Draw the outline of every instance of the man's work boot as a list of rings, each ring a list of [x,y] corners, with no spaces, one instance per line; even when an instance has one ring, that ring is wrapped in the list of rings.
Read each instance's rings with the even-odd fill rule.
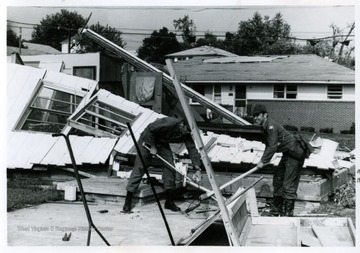
[[[293,213],[294,209],[295,201],[294,199],[285,199],[284,202],[284,216],[291,217],[293,217]]]
[[[167,196],[164,207],[166,208],[164,209],[168,209],[175,212],[181,211],[181,209],[177,206],[176,205],[173,201],[173,191],[171,190],[167,190],[166,192]]]
[[[127,191],[127,193],[125,201],[123,208],[123,213],[131,213],[132,196],[134,194],[131,192]]]
[[[283,206],[284,200],[282,196],[274,196],[273,201],[273,206],[270,211],[272,216],[283,216],[284,212],[284,210]]]

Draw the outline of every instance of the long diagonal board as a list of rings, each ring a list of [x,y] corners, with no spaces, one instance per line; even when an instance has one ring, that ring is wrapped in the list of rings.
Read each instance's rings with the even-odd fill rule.
[[[172,63],[172,59],[167,59],[166,63],[169,70],[180,102],[185,114],[187,120],[191,129],[191,134],[193,138],[200,153],[201,157],[203,163],[215,196],[220,210],[221,215],[229,240],[230,245],[238,246],[242,245],[240,239],[241,234],[234,224],[228,208],[226,205],[218,185],[217,184],[211,162],[207,154],[201,137],[196,123],[194,119],[189,106],[187,102],[183,91],[180,83],[175,73]]]

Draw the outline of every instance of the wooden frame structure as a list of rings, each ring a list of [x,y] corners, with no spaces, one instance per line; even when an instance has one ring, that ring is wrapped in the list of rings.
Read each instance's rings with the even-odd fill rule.
[[[235,198],[231,198],[225,202],[219,187],[215,179],[215,175],[211,163],[211,161],[207,155],[205,147],[195,120],[194,119],[191,110],[183,92],[181,84],[178,79],[174,70],[171,59],[167,59],[166,63],[171,75],[178,97],[191,130],[191,134],[198,149],[207,174],[219,207],[221,215],[228,237],[230,245],[236,246],[240,246],[244,244],[244,238],[246,238],[246,233],[243,229],[246,224],[248,224],[246,205],[244,196],[240,195]],[[205,224],[209,225],[211,224],[207,223]]]

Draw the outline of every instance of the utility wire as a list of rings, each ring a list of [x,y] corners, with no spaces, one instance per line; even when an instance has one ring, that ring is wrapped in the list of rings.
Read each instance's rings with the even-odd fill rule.
[[[300,38],[292,36],[266,36],[259,34],[251,34],[249,37],[267,39],[265,38],[270,38],[274,39],[276,38],[283,39],[287,39],[301,41],[315,41],[316,43],[320,41],[325,40],[345,37],[347,35],[333,35],[324,37],[312,38]],[[120,29],[120,31],[116,32],[106,31],[108,32],[102,32],[102,34],[118,34],[123,35],[144,36],[150,36],[165,39],[174,39],[170,36],[165,36],[153,35],[152,33],[140,32],[123,32],[120,28],[113,28],[116,29]],[[8,27],[18,28],[25,29],[34,29],[39,24],[34,24],[9,20],[6,21],[17,24],[19,25],[8,25]],[[65,30],[69,32],[77,32],[79,29],[74,29],[61,26],[47,26],[45,27],[61,30]],[[217,38],[225,38],[227,35],[215,35],[211,32],[207,31],[212,35]],[[149,31],[152,29],[141,29],[123,28],[128,30]],[[196,34],[197,37],[205,37],[206,34],[202,35],[203,34]],[[182,37],[182,34],[172,33],[178,37]],[[32,27],[25,27],[20,25],[34,26]],[[348,35],[348,37],[355,37],[355,35]],[[234,35],[236,35],[236,32],[230,32]]]

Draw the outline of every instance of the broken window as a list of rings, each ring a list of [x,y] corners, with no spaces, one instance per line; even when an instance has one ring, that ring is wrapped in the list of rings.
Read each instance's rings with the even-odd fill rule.
[[[127,122],[131,123],[138,115],[134,110],[122,103],[115,101],[118,99],[109,99],[106,95],[104,90],[100,90],[86,105],[69,118],[69,125],[76,130],[101,137],[117,137],[122,135],[127,129]],[[121,101],[125,99],[122,98],[117,100]]]
[[[85,94],[85,92],[81,92],[58,86],[45,80],[41,80],[33,97],[16,127],[17,130],[26,130],[42,132],[57,133],[61,131],[67,123],[67,119],[75,110],[75,109]]]
[[[327,97],[330,99],[341,99],[342,97],[343,92],[342,85],[328,85],[327,90]]]

